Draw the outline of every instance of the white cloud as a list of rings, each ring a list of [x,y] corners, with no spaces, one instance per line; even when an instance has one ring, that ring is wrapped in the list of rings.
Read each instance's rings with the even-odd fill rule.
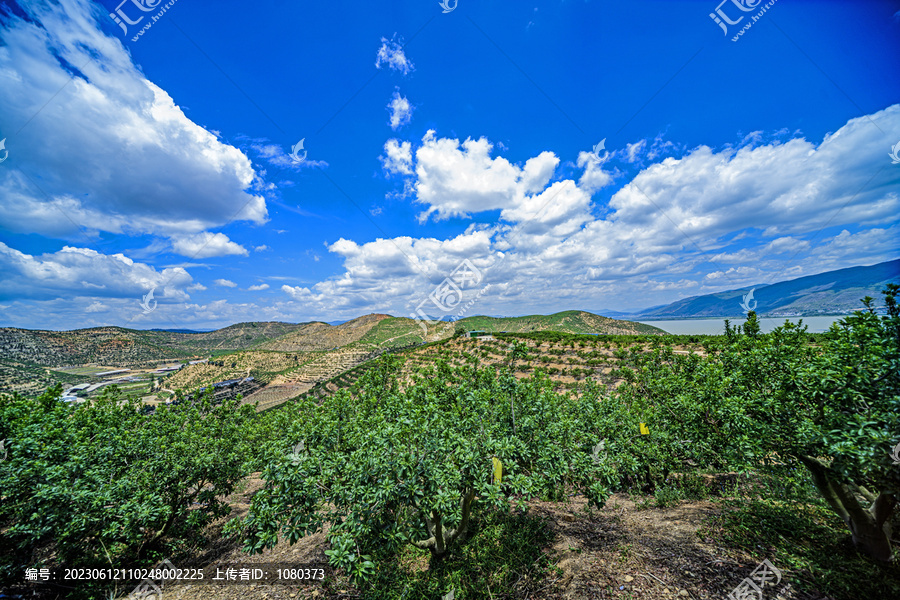
[[[633,163],[637,161],[639,157],[644,151],[646,147],[646,140],[641,140],[633,144],[626,144],[626,154],[628,162]]]
[[[223,287],[233,288],[237,287],[237,284],[231,281],[226,279],[220,278],[221,279],[216,279],[213,283],[218,286]]]
[[[839,234],[817,248],[816,257],[816,267],[825,270],[847,267],[846,256],[854,256],[855,260],[863,264],[873,264],[900,257],[900,224],[885,228],[876,228],[852,234],[845,229]]]
[[[267,284],[262,284],[258,285],[253,285],[248,288],[248,291],[260,291],[269,289],[270,286]]]
[[[0,87],[0,131],[20,131],[6,140],[17,168],[0,171],[3,200],[0,204],[0,228],[63,238],[74,238],[80,229],[171,237],[196,234],[236,219],[262,224],[267,220],[266,200],[256,191],[260,182],[246,155],[188,119],[172,97],[144,76],[120,41],[102,33],[96,20],[108,18],[101,6],[87,0],[60,0],[59,4],[27,3],[21,5],[28,19],[9,14],[0,33],[0,68],[5,83]],[[40,173],[40,190],[21,173]]]
[[[172,301],[184,301],[189,297],[184,290],[193,278],[182,268],[169,268],[159,271],[149,265],[134,262],[122,254],[105,255],[91,249],[66,246],[57,252],[34,256],[23,253],[0,242],[0,279],[5,283],[0,288],[0,300],[11,299],[40,299],[85,297],[92,298],[121,298],[125,297],[138,299],[150,289],[158,288],[157,295]]]
[[[380,69],[383,65],[387,65],[391,69],[399,71],[405,75],[414,69],[414,65],[408,60],[403,51],[402,45],[395,34],[390,40],[383,37],[381,39],[381,45],[377,53],[375,66]]]
[[[95,300],[67,297],[40,301],[17,301],[5,305],[4,317],[22,327],[61,330],[70,330],[75,327],[91,327],[115,325],[139,329],[156,328],[173,328],[196,329],[218,328],[240,322],[261,321],[301,322],[310,320],[297,313],[297,305],[290,302],[279,302],[266,306],[250,303],[237,303],[222,299],[203,304],[187,302],[175,303],[160,301],[154,310],[146,314],[140,305],[141,298],[110,299],[104,302],[106,309],[102,311],[88,312],[89,307],[95,306]]]
[[[295,301],[302,301],[307,300],[312,297],[312,294],[308,288],[299,286],[289,286],[285,284],[281,289]]]
[[[465,217],[474,212],[501,209],[520,209],[528,200],[527,195],[542,191],[549,182],[560,160],[551,152],[544,152],[530,159],[521,167],[514,165],[503,157],[491,158],[492,144],[483,137],[477,140],[467,139],[461,144],[457,139],[435,138],[435,131],[428,131],[422,140],[423,144],[416,152],[416,193],[418,202],[428,205],[428,209],[418,217],[422,222],[434,213],[439,220],[454,217]]]
[[[605,154],[602,158],[592,152],[580,152],[576,163],[578,167],[584,169],[584,171],[578,183],[579,187],[590,194],[608,185],[612,182],[612,175],[603,169],[603,165],[609,160],[610,154]]]
[[[413,108],[410,104],[407,98],[400,95],[399,90],[395,90],[392,99],[387,108],[390,112],[390,127],[395,131],[410,122],[412,116]]]
[[[204,291],[208,289],[207,287],[199,283],[197,283],[187,287],[187,291],[192,291],[190,292],[197,291]]]
[[[83,310],[88,313],[96,313],[105,312],[109,310],[109,306],[106,305],[99,301],[94,301]]]
[[[629,224],[670,243],[684,243],[686,236],[699,245],[707,244],[728,232],[754,227],[769,237],[852,223],[876,225],[893,221],[900,212],[896,181],[891,185],[892,174],[886,169],[877,174],[873,168],[882,162],[883,148],[890,147],[891,130],[900,131],[900,105],[895,105],[874,115],[850,120],[845,126],[816,145],[801,138],[737,150],[727,148],[719,152],[702,145],[680,159],[668,158],[644,170],[613,196],[609,206],[615,210],[615,221]],[[872,125],[870,119],[880,122],[880,129]]]
[[[204,232],[193,235],[173,237],[172,244],[173,250],[179,254],[193,258],[203,258],[234,255],[248,256],[248,251],[240,245],[230,240],[225,234]]]
[[[380,157],[383,167],[387,172],[406,175],[412,175],[412,160],[411,143],[407,141],[401,143],[396,139],[389,139],[384,146],[385,155]]]
[[[271,248],[266,245],[259,245],[261,246],[255,246],[253,251],[260,252],[271,250]]]
[[[295,160],[293,157],[293,146],[287,149],[277,144],[273,144],[264,139],[254,140],[249,147],[254,150],[259,158],[269,164],[280,169],[298,171],[311,168],[327,168],[330,164],[323,160],[315,160],[310,156],[304,137],[304,149],[297,148],[297,156],[303,160]]]
[[[666,156],[679,154],[685,152],[686,148],[683,144],[677,144],[669,140],[664,140],[664,135],[661,133],[652,139],[643,139],[633,143],[627,143],[624,148],[613,153],[615,157],[625,162],[641,167],[645,167],[648,161],[654,161]],[[750,140],[755,139],[752,135],[744,139]],[[777,132],[780,134],[784,132]]]
[[[567,308],[632,308],[673,301],[673,296],[702,294],[860,264],[870,264],[896,258],[900,244],[898,182],[884,166],[890,137],[863,118],[853,119],[817,145],[801,138],[782,140],[784,132],[754,137],[753,146],[715,150],[702,146],[642,169],[604,204],[592,204],[591,192],[612,180],[606,164],[613,159],[645,161],[652,152],[680,151],[678,145],[659,138],[602,157],[582,152],[576,164],[585,170],[579,179],[552,180],[560,159],[546,151],[520,165],[491,155],[492,145],[485,139],[460,141],[427,134],[408,158],[398,141],[385,148],[395,163],[416,169],[411,180],[419,202],[439,219],[500,210],[499,224],[470,226],[465,232],[447,240],[400,237],[361,244],[342,238],[328,249],[343,258],[344,273],[318,284],[281,288],[306,311],[345,316],[374,310],[408,315],[466,257],[483,269],[491,290],[479,301],[479,311],[498,315]],[[900,105],[871,115],[883,131],[900,132]],[[845,232],[820,233],[825,224]]]

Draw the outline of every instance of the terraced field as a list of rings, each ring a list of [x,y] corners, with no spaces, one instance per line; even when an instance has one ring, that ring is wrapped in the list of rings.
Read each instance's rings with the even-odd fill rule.
[[[189,365],[165,379],[165,387],[172,389],[193,390],[217,381],[252,376],[266,386],[243,399],[247,403],[259,402],[258,410],[265,410],[302,394],[318,383],[334,378],[376,356],[378,352],[366,347],[354,345],[328,352],[293,352],[251,351],[225,355],[204,364]]]
[[[316,358],[316,354],[296,352],[245,351],[217,357],[209,362],[186,366],[166,379],[166,386],[172,389],[192,390],[217,381],[252,376],[264,383],[270,382],[279,375],[299,369],[306,363]]]
[[[632,349],[648,349],[651,345],[645,338],[630,336],[593,337],[562,334],[559,340],[552,341],[529,339],[528,334],[500,334],[494,340],[457,337],[399,351],[397,355],[404,361],[400,380],[410,382],[412,376],[442,360],[454,365],[478,363],[483,366],[512,367],[515,377],[522,379],[541,373],[554,382],[556,391],[570,390],[576,393],[589,381],[610,388],[618,387],[623,381],[617,374],[621,359]],[[344,388],[349,388],[374,362],[370,359],[329,378],[322,378],[304,394],[323,397]],[[675,353],[707,355],[703,344],[708,338],[704,336],[683,336],[677,343]],[[511,362],[510,351],[514,343],[523,344],[525,355]]]
[[[624,347],[612,346],[604,347],[603,343],[573,342],[544,342],[511,338],[487,340],[457,338],[444,343],[405,353],[406,361],[404,372],[407,377],[438,360],[444,360],[453,365],[470,364],[476,361],[482,365],[510,366],[517,378],[526,378],[541,373],[548,376],[556,385],[557,390],[575,389],[589,380],[608,387],[614,387],[622,381],[614,373],[618,367],[619,359],[626,351]],[[526,352],[525,356],[514,361],[509,360],[512,342],[518,342],[524,345]]]
[[[247,396],[243,400],[243,404],[249,404],[258,403],[257,410],[261,412],[279,405],[291,399],[299,396],[313,387],[312,384],[304,383],[299,384],[271,384]]]

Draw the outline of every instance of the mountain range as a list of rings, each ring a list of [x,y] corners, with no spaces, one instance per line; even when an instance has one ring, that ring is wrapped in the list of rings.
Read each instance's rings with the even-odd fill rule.
[[[717,293],[690,297],[664,305],[656,306],[630,313],[612,310],[593,310],[592,312],[618,319],[639,320],[727,317],[740,317],[746,314],[745,306],[755,310],[759,316],[777,317],[835,315],[849,314],[862,308],[861,299],[867,296],[874,298],[876,306],[884,306],[881,292],[888,283],[900,283],[900,259],[873,265],[851,267],[798,278],[771,284],[759,284]]]

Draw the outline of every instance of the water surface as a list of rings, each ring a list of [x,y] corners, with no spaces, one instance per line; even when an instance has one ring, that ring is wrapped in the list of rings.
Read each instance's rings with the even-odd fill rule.
[[[714,319],[691,319],[644,321],[639,322],[659,328],[673,334],[700,335],[724,335],[724,318],[716,318]],[[759,319],[761,328],[764,333],[770,332],[788,320],[795,323],[802,319],[804,325],[808,327],[807,331],[811,333],[820,333],[828,330],[832,323],[843,318],[842,316],[814,316],[810,317],[781,317],[775,318],[763,317]],[[742,324],[747,320],[742,318],[730,318],[732,326]]]

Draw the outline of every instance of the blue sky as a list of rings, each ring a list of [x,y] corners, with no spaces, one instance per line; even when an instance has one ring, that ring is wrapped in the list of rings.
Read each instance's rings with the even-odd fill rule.
[[[817,2],[797,0],[472,2],[425,2],[355,3],[60,0],[0,4],[0,159],[0,316],[0,326],[57,329],[97,326],[211,328],[247,320],[336,321],[376,312],[406,317],[418,310],[431,317],[465,314],[517,315],[575,309],[628,311],[698,295],[897,258],[900,252],[900,167],[888,156],[900,139],[900,2]],[[134,24],[123,29],[109,16],[117,10]],[[717,12],[731,22],[726,32],[709,16]]]

